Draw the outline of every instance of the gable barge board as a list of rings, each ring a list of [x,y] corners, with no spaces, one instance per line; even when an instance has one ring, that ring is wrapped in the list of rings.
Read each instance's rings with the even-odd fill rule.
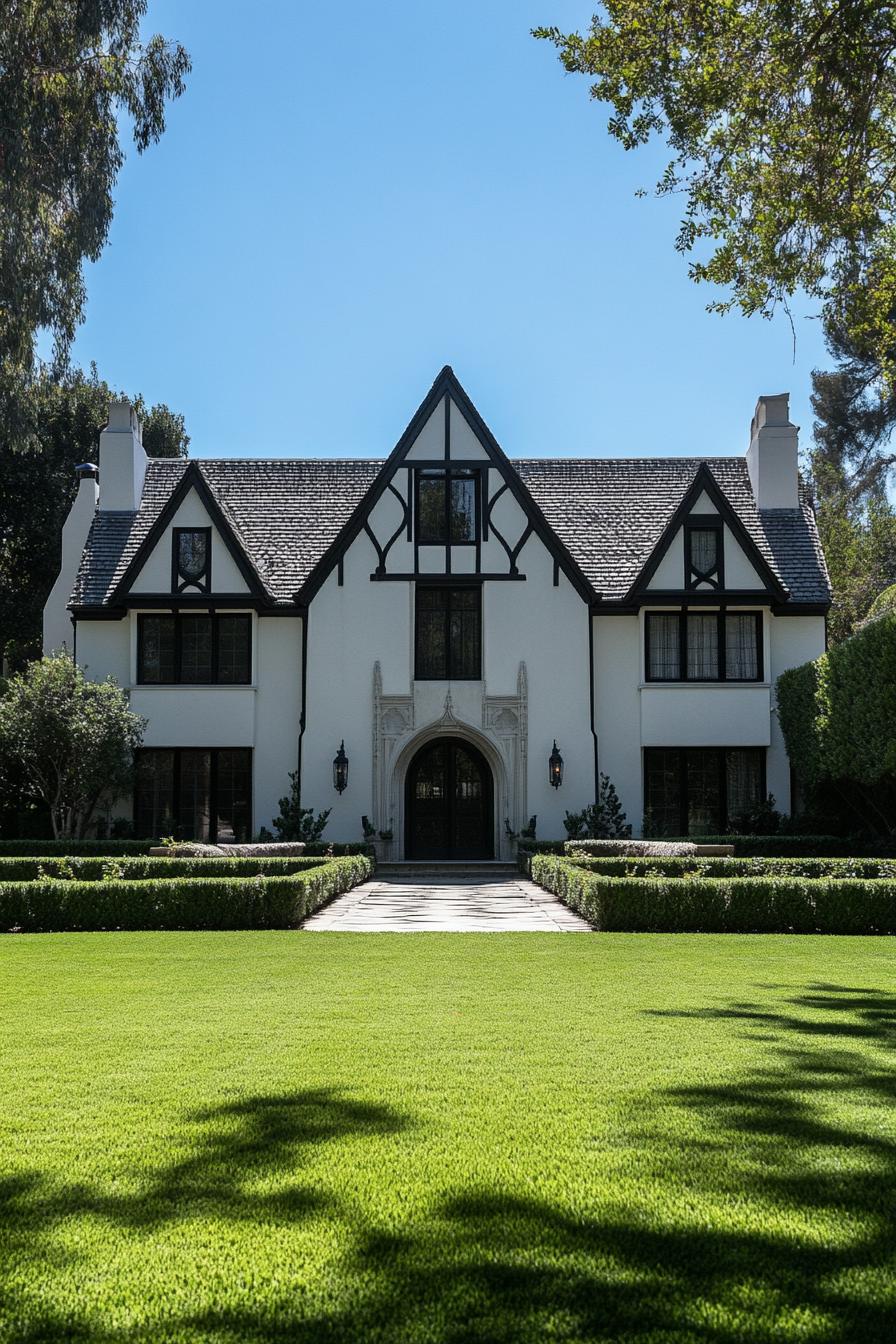
[[[718,484],[709,466],[705,462],[700,464],[691,483],[658,540],[650,557],[631,586],[624,600],[628,602],[644,596],[650,581],[679,529],[683,527],[701,493],[705,492],[716,507],[722,522],[726,523],[750,562],[768,586],[762,597],[767,601],[771,595],[780,602],[788,601],[788,591],[772,570]],[[698,590],[682,590],[690,593]]]
[[[445,365],[370,487],[356,506],[348,520],[295,595],[297,602],[307,605],[321,588],[329,574],[363,530],[367,516],[385,491],[395,471],[401,466],[422,429],[444,397],[446,416],[450,416],[449,398],[454,401],[486,453],[490,463],[478,462],[479,469],[490,464],[500,472],[510,491],[530,521],[531,528],[558,563],[584,601],[589,604],[595,596],[594,589],[564,544],[553,530],[539,507],[462,387],[450,366]],[[444,467],[445,460],[432,463],[436,467]],[[416,467],[421,464],[413,460],[406,465]],[[414,574],[412,578],[429,578]]]
[[[271,598],[254,566],[248,558],[231,525],[203,476],[197,459],[189,463],[179,482],[130,561],[109,599],[110,603],[120,602],[130,596],[130,587],[176,514],[181,504],[191,490],[195,491],[209,514],[214,525],[252,594],[261,599],[270,602]]]

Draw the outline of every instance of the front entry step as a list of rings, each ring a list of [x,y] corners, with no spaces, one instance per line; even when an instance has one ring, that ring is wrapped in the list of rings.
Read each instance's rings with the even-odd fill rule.
[[[465,880],[472,876],[485,880],[497,880],[520,874],[516,864],[501,861],[469,860],[409,860],[382,863],[377,866],[376,876],[401,878],[438,877],[447,880]]]

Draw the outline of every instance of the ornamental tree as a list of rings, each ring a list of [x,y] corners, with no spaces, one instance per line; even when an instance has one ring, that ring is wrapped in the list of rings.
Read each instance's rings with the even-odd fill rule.
[[[133,782],[134,752],[140,746],[147,721],[130,710],[126,693],[111,679],[92,683],[66,653],[43,658],[9,680],[0,701],[0,788],[9,788],[13,778],[28,795],[48,807],[54,838],[83,838],[102,798],[115,799],[128,790]]]

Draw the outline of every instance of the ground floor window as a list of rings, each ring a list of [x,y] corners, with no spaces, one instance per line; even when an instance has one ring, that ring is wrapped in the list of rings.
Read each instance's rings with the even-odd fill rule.
[[[651,748],[644,751],[644,795],[645,831],[654,835],[705,835],[726,834],[738,818],[762,801],[765,795],[765,748]]]
[[[138,752],[136,778],[135,833],[142,838],[172,835],[179,839],[209,842],[242,842],[250,839],[252,754],[249,748],[223,749],[145,749]]]

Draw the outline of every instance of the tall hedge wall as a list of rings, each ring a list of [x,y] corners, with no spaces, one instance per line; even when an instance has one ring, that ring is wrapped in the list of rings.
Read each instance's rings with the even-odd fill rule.
[[[896,818],[889,803],[896,778],[896,611],[878,618],[854,636],[829,650],[814,662],[784,672],[777,680],[778,714],[790,760],[801,782],[809,787],[833,783],[857,787],[873,828],[896,832]]]

